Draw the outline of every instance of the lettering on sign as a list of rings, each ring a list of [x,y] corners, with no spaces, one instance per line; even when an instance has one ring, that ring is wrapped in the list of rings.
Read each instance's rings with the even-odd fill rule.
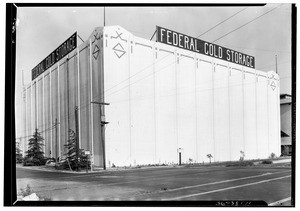
[[[32,80],[33,80],[61,59],[77,47],[77,32],[76,32],[64,42],[50,54],[42,61],[35,67],[32,70]]]
[[[255,68],[255,57],[247,55],[218,45],[211,43],[195,38],[167,29],[157,26],[157,42],[159,42],[177,47],[195,52],[216,58],[248,67]]]

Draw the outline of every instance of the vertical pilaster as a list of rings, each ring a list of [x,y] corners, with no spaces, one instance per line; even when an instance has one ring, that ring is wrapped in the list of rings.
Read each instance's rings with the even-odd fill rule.
[[[153,51],[153,64],[152,68],[153,76],[153,98],[154,114],[154,149],[155,147],[154,158],[155,164],[158,163],[157,160],[157,128],[156,123],[157,119],[156,114],[156,94],[155,71],[156,56],[157,52],[157,49],[154,44],[152,49]]]
[[[45,74],[43,74],[43,80],[42,78],[43,83],[42,94],[42,112],[43,118],[42,116],[43,121],[42,125],[43,123],[44,138],[43,152],[45,153],[45,157],[46,155],[46,150],[45,152],[46,146],[46,133],[45,118],[45,110],[44,112],[45,106],[45,101],[44,103],[45,99],[44,100],[45,96],[44,98],[45,94]]]
[[[242,90],[243,106],[243,152],[246,153],[245,150],[246,150],[245,147],[245,102],[243,101],[245,101],[244,97],[245,98],[244,96],[245,92],[244,93],[245,74],[243,66],[242,68]]]
[[[50,77],[49,86],[49,93],[50,91],[49,97],[50,107],[49,105],[50,113],[50,120],[51,128],[52,129],[53,120],[52,117],[53,119],[52,114],[52,79],[51,74],[52,76],[52,71],[50,68],[49,73],[49,79]],[[50,131],[50,148],[51,154],[50,152],[50,157],[53,157],[53,140],[52,131],[51,129]]]
[[[129,53],[128,60],[128,92],[129,114],[129,133],[130,149],[130,165],[133,164],[132,158],[133,150],[132,135],[132,131],[131,112],[131,81],[130,77],[131,75],[130,71],[131,65],[131,53]],[[128,52],[131,52],[131,46],[132,45],[128,44]],[[130,39],[128,39],[128,43],[130,43]]]
[[[258,158],[258,122],[257,118],[258,120],[257,113],[257,83],[258,85],[257,81],[258,83],[257,73],[255,69],[255,113],[256,121],[255,119],[256,124],[255,122],[256,126],[256,158]]]
[[[270,137],[270,131],[269,126],[270,128],[269,121],[269,115],[270,117],[269,112],[269,82],[270,84],[269,80],[269,76],[267,74],[267,87],[266,85],[267,91],[267,112],[268,128],[268,155],[267,153],[268,157],[270,154],[269,143],[270,145],[270,140],[269,135]]]
[[[230,107],[230,81],[231,71],[231,67],[229,66],[229,62],[227,65],[228,77],[228,85],[227,83],[228,89],[228,122],[229,134],[228,132],[229,136],[229,158],[230,162],[232,160],[231,151],[231,120],[230,116],[231,118]]]
[[[215,108],[215,102],[214,97],[215,93],[214,92],[214,80],[215,66],[213,58],[211,63],[212,65],[212,104],[213,110],[212,114],[213,118],[212,117],[213,125],[213,129],[212,127],[213,135],[213,157],[214,161],[216,161],[215,158],[215,154],[216,150],[215,149],[215,116],[214,112]]]
[[[281,124],[280,120],[281,122],[280,115],[280,83],[279,76],[278,74],[277,88],[277,92],[276,96],[277,102],[277,126],[278,136],[277,134],[278,141],[279,151],[278,149],[279,154],[277,155],[278,157],[281,153]]]
[[[38,78],[35,83],[35,128],[33,129],[38,129],[38,117],[39,119],[38,115],[38,111],[39,107],[38,102],[39,99],[38,94]]]
[[[194,56],[194,66],[195,64],[194,68],[195,72],[194,70],[194,90],[195,106],[195,139],[196,155],[196,160],[197,164],[199,162],[198,157],[198,126],[197,115],[198,117],[197,108],[197,78],[198,62],[198,58],[197,60],[195,53]]]
[[[90,102],[88,102],[90,107],[90,117],[91,135],[91,146],[92,160],[92,164],[94,164],[94,157],[95,159],[94,150],[94,143],[93,126],[93,104],[91,103],[93,100],[93,87],[92,78],[93,80],[92,71],[92,47],[91,38],[89,41],[90,55],[89,59],[90,66],[89,64],[90,82]]]
[[[174,52],[175,58],[175,92],[176,100],[175,98],[176,102],[175,108],[176,116],[176,122],[175,126],[176,126],[175,130],[176,134],[176,140],[177,146],[176,144],[177,150],[177,152],[179,148],[178,131],[178,77],[177,79],[179,64],[179,55],[176,51]],[[180,162],[179,157],[178,159],[178,165]],[[177,157],[177,154],[176,155]]]
[[[59,156],[61,160],[61,126],[60,122],[61,124],[60,113],[60,66],[58,61],[57,69],[58,75],[57,79],[58,87],[58,91],[57,95],[58,99],[58,125],[55,126],[58,127],[58,148],[57,157]]]
[[[31,126],[30,135],[32,135],[34,131],[34,126],[33,123],[34,125],[33,115],[34,117],[33,112],[33,87],[32,89],[33,85],[33,82],[31,82],[31,109],[30,107],[31,111]]]
[[[23,142],[23,156],[25,156],[26,146],[27,148],[26,144],[27,146],[26,140],[28,139],[27,124],[27,88],[23,86],[24,89],[22,90],[26,93],[23,93],[23,97],[25,94],[25,100],[24,98],[25,103],[24,108],[24,123],[25,121],[24,128],[24,134],[25,138]]]
[[[77,49],[77,77],[78,75],[77,80],[77,94],[78,98],[77,98],[78,100],[77,105],[79,108],[80,104],[80,66],[79,61],[80,63],[80,56],[79,58],[80,54],[79,47]],[[78,110],[78,128],[79,134],[77,134],[78,136],[79,144],[79,148],[81,148],[81,142],[80,133],[81,135],[80,128],[81,130],[80,123],[80,113]]]

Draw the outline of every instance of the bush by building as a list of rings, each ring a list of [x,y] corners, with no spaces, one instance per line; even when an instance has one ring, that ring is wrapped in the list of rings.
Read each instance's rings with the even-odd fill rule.
[[[33,135],[33,137],[29,139],[28,146],[28,150],[26,151],[26,155],[24,159],[23,164],[25,166],[36,166],[45,165],[46,161],[46,158],[44,157],[44,153],[42,149],[43,144],[43,140],[44,140],[40,133],[39,133],[37,129]]]

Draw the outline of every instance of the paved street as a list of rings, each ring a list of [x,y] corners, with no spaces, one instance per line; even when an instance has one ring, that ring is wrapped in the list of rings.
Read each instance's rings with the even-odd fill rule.
[[[53,200],[103,200],[107,201],[114,200],[131,200],[136,201],[151,200],[164,200],[168,201],[172,200],[185,201],[195,200],[199,201],[212,200],[262,200],[269,204],[277,205],[281,203],[285,205],[291,205],[291,167],[282,165],[278,166],[274,165],[269,166],[240,167],[205,166],[191,167],[166,167],[148,168],[113,171],[106,171],[90,173],[65,173],[49,171],[41,171],[23,167],[17,167],[17,185],[18,189],[26,187],[27,184],[39,195],[50,198]]]

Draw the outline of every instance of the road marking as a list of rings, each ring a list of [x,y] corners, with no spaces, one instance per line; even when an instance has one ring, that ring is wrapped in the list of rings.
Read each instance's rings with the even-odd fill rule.
[[[169,189],[162,191],[155,192],[156,194],[163,193],[171,191],[175,191],[177,190],[190,188],[203,186],[207,185],[211,185],[221,183],[229,182],[243,179],[243,178],[238,178],[236,179],[228,180],[210,183],[202,184],[200,185],[190,186],[174,189]],[[117,182],[107,183],[103,183],[95,185],[92,186],[94,187],[109,186],[114,185],[129,184],[138,182],[135,180],[133,181]],[[290,172],[290,170],[286,171],[283,171],[271,173],[268,172],[263,174],[247,177],[245,177],[245,180],[246,179],[270,175],[271,174],[276,174],[281,173]],[[93,176],[94,178],[98,178],[102,176],[110,176],[108,175],[102,175],[92,174],[88,175],[86,174],[84,175],[76,175],[72,176],[72,178],[76,178],[88,176]],[[147,182],[145,181],[161,180],[162,178],[157,177],[155,178],[145,179],[139,180]],[[55,190],[65,189],[65,187],[61,187],[59,188],[55,187],[55,189],[50,189],[52,190],[50,191]],[[80,188],[83,186],[81,185],[77,186],[76,187],[74,183],[73,188]],[[30,178],[23,178],[21,179],[16,179],[19,181],[25,180]],[[67,177],[62,176],[64,177],[59,177],[59,179],[63,179]],[[84,185],[84,187],[88,187],[90,185]],[[170,176],[168,175],[169,176],[163,177],[164,178],[168,178]],[[76,183],[78,182],[76,181],[71,181]],[[43,178],[38,178],[41,179],[45,179]],[[181,176],[183,175],[179,175],[177,176]]]
[[[219,181],[215,182],[208,183],[197,185],[192,186],[188,186],[172,189],[168,189],[167,192],[175,191],[179,190],[188,189],[192,188],[205,186],[218,184],[230,182],[242,180],[255,178],[259,177],[266,176],[274,174],[289,172],[291,171],[279,171],[281,172],[267,173],[266,173],[258,175],[246,177],[239,178],[228,180]],[[164,192],[166,192],[165,190]]]
[[[291,197],[290,197],[277,201],[276,201],[272,203],[268,204],[268,206],[276,206],[288,201],[291,201]]]
[[[289,176],[285,176],[271,179],[267,180],[264,180],[257,182],[250,183],[236,186],[234,186],[226,188],[218,189],[210,191],[199,193],[186,195],[178,197],[171,198],[167,199],[162,199],[165,200],[177,200],[185,198],[189,198],[191,197],[203,195],[212,193],[224,191],[239,188],[254,185],[268,182],[282,179],[286,178],[291,177],[290,174]]]

